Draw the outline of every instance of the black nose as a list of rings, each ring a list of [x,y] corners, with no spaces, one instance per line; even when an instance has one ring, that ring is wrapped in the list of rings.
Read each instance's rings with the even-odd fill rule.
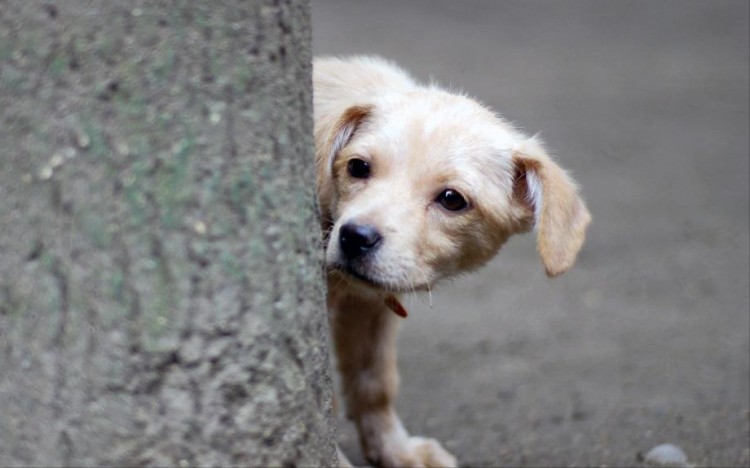
[[[376,228],[372,226],[353,223],[347,223],[340,228],[339,233],[339,242],[341,250],[348,259],[352,259],[363,255],[373,250],[379,245],[382,238],[380,234]]]

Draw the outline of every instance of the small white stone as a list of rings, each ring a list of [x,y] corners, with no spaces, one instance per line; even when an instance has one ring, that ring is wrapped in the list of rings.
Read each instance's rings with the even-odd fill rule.
[[[664,443],[653,448],[645,455],[644,460],[648,466],[665,467],[688,467],[689,465],[687,455],[680,447],[670,443]]]

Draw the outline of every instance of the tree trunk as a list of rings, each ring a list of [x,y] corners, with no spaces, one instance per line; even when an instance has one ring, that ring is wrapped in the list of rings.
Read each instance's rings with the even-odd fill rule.
[[[335,459],[321,245],[314,194],[309,6],[306,0],[201,2],[85,1],[44,2],[16,0],[0,2],[0,465],[333,465]]]

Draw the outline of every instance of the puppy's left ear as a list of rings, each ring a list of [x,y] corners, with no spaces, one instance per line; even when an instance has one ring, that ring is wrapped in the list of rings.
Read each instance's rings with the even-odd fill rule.
[[[590,222],[591,216],[579,194],[575,183],[546,153],[542,147],[533,140],[521,150],[514,153],[513,160],[515,170],[513,191],[515,199],[525,206],[533,217],[535,229],[537,233],[537,248],[543,262],[547,275],[551,277],[559,275],[571,268],[584,241],[586,228]]]

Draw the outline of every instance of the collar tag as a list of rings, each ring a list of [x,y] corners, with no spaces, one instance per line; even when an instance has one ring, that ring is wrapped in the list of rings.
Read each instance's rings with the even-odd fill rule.
[[[395,296],[389,295],[385,300],[386,306],[390,309],[397,315],[405,319],[408,315],[407,311],[398,300]]]

